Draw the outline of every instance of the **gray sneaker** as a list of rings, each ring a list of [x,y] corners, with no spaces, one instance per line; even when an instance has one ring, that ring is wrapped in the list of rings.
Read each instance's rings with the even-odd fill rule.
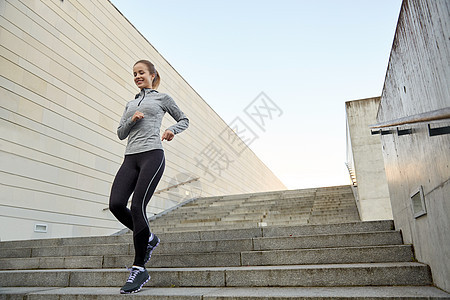
[[[135,293],[139,292],[144,284],[150,280],[150,276],[145,268],[142,270],[138,268],[132,267],[130,271],[130,274],[128,279],[124,286],[121,288],[120,293],[123,294]]]
[[[145,264],[150,260],[152,253],[156,247],[160,244],[160,240],[156,235],[152,235],[154,236],[152,240],[148,243],[147,248],[146,254],[144,260],[144,264]]]

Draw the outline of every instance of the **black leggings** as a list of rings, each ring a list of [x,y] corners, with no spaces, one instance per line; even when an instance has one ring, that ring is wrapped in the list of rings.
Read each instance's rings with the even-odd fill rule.
[[[146,207],[150,200],[163,173],[165,166],[164,150],[159,149],[136,154],[126,155],[122,164],[116,176],[112,186],[109,205],[110,210],[121,223],[133,231],[133,239],[135,251],[135,256],[134,265],[144,267],[144,259],[150,234],[150,230],[146,213]],[[131,210],[126,207],[130,196],[134,191],[131,204]]]

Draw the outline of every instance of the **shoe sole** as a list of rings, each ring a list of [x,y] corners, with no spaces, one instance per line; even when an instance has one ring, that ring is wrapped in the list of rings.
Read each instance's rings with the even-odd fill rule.
[[[142,288],[144,284],[145,285],[151,278],[151,276],[149,275],[146,281],[142,283],[142,285],[136,290],[127,292],[127,291],[120,290],[120,294],[131,294],[139,292]]]
[[[144,262],[144,265],[148,263],[151,258],[152,253],[160,243],[160,239],[158,237],[158,241],[157,243],[150,252],[149,254],[149,258]]]

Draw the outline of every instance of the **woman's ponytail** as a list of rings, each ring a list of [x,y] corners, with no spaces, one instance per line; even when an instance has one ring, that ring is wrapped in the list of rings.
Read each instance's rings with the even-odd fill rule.
[[[155,76],[152,82],[152,87],[153,89],[157,89],[160,83],[160,77],[159,72],[156,71],[156,68],[155,71]]]

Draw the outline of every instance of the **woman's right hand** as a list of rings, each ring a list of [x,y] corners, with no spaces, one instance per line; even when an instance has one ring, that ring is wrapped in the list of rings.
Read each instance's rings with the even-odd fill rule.
[[[142,112],[138,111],[136,111],[132,117],[132,121],[134,122],[143,118],[144,118],[144,114]]]

